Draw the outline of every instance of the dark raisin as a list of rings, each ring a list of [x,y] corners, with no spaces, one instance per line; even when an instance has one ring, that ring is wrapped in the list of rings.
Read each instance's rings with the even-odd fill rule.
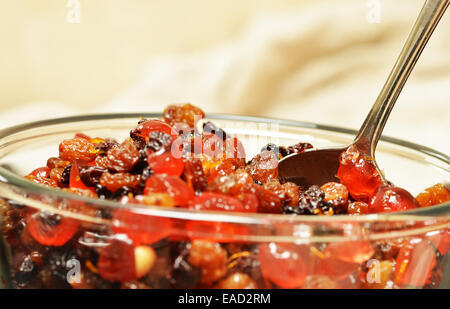
[[[96,144],[95,148],[99,153],[99,155],[103,155],[106,154],[107,151],[114,147],[118,146],[119,144],[116,140],[112,139],[105,139],[105,141],[100,143]]]
[[[207,122],[203,124],[203,133],[210,133],[215,135],[225,141],[227,138],[228,137],[225,131],[211,122]]]
[[[174,260],[172,268],[169,279],[171,284],[173,288],[182,289],[195,288],[199,284],[201,276],[201,271],[199,268],[192,265],[188,262],[189,256],[190,244],[182,243],[177,243],[171,250]]]
[[[130,131],[130,136],[134,143],[137,148],[141,150],[142,149],[144,149],[146,145],[146,141],[144,137],[143,138],[135,128],[134,130]]]
[[[70,265],[69,261],[72,260],[77,259],[77,255],[75,254],[74,249],[71,245],[67,245],[62,247],[54,247],[47,253],[46,258],[47,264],[49,265],[53,275],[54,275],[65,281],[66,281],[67,277],[67,272],[71,270],[73,266]]]
[[[283,213],[287,214],[302,215],[320,215],[325,214],[330,215],[338,212],[333,203],[325,201],[325,192],[318,186],[314,185],[309,187],[307,191],[300,193],[299,203],[298,206],[285,206],[283,209]]]
[[[192,189],[196,192],[201,192],[205,190],[208,185],[208,182],[204,172],[202,164],[200,160],[195,158],[191,158],[186,160],[185,161],[185,165],[183,175],[184,179]]]
[[[279,153],[280,151],[278,146],[272,143],[270,143],[263,147],[262,147],[260,152],[266,151],[270,151],[274,153],[278,159],[279,156]]]
[[[145,183],[147,179],[153,175],[153,171],[148,165],[142,170],[141,177],[141,186],[145,186]]]
[[[62,173],[60,182],[62,182],[60,183],[66,186],[69,186],[70,180],[70,176],[72,165],[69,165],[65,167]]]
[[[282,158],[283,157],[295,153],[301,153],[308,149],[314,148],[313,147],[313,145],[309,143],[297,143],[297,144],[287,147],[279,147],[279,152]]]
[[[103,174],[104,173],[108,171],[107,169],[101,167],[95,166],[79,166],[79,172],[80,178],[86,186],[94,187],[95,186],[100,183],[100,178]]]
[[[17,256],[18,258],[23,257],[19,262],[18,268],[14,271],[13,277],[13,281],[15,285],[19,286],[19,287],[27,283],[31,280],[36,273],[36,267],[30,255],[24,255],[20,252]]]
[[[112,194],[108,189],[104,187],[100,184],[98,184],[95,186],[95,190],[98,196],[98,198],[103,199],[110,199],[112,198]]]
[[[142,192],[137,190],[137,189],[125,186],[123,187],[122,187],[113,193],[112,198],[113,199],[118,200],[122,198],[124,196],[126,196],[130,194],[135,195],[142,193]]]
[[[159,151],[162,147],[163,148],[167,150],[170,146],[172,141],[172,136],[166,133],[158,131],[153,131],[149,133],[149,140],[147,144],[147,147],[151,150],[155,151]]]
[[[142,149],[139,149],[139,159],[135,165],[134,165],[130,171],[130,173],[135,174],[143,174],[145,169],[149,168],[148,165],[147,158],[148,156],[147,149],[146,147]]]

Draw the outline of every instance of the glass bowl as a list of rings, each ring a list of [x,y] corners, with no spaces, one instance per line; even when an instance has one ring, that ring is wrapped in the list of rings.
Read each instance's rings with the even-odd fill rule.
[[[184,209],[127,204],[83,197],[39,185],[22,178],[36,167],[44,165],[49,157],[58,155],[58,143],[81,132],[90,136],[109,137],[123,140],[141,117],[156,118],[162,115],[155,113],[137,114],[108,114],[61,118],[20,125],[0,131],[0,210],[2,228],[0,285],[4,287],[33,288],[115,288],[119,287],[184,288],[400,288],[449,288],[450,203],[405,212],[356,216],[339,215],[331,216],[299,216],[213,212],[197,212]],[[297,121],[226,115],[208,115],[208,119],[243,141],[248,160],[269,142],[288,146],[300,141],[312,143],[317,148],[348,145],[357,132],[353,130]],[[408,190],[414,195],[437,183],[449,184],[449,157],[432,149],[392,138],[382,137],[377,150],[377,160],[391,182]],[[69,220],[76,230],[70,240],[62,245],[44,245],[35,241],[24,226],[28,215],[51,214],[60,220]],[[158,235],[140,244],[130,241],[131,235]],[[129,220],[112,219],[111,213],[127,210]],[[109,265],[109,273],[99,271],[105,264]],[[96,210],[87,212],[79,209]]]

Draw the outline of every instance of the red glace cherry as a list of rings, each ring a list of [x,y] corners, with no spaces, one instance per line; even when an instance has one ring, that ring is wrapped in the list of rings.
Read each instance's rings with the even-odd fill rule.
[[[299,245],[284,243],[264,243],[259,246],[259,258],[261,270],[264,277],[270,280],[282,288],[286,288],[288,289],[301,287],[305,280],[307,274],[307,270],[304,262],[309,254],[309,247],[305,245]]]
[[[192,188],[188,186],[186,182],[175,176],[164,174],[157,174],[148,178],[146,182],[144,191],[145,195],[149,195],[152,193],[166,193],[170,195],[174,201],[176,206],[186,206],[190,200],[194,199],[194,192]]]
[[[366,201],[373,196],[378,188],[383,182],[376,168],[373,158],[365,157],[355,146],[351,146],[344,152],[340,155],[340,164],[338,169],[337,176],[342,184],[344,184],[353,198],[360,200]]]
[[[112,230],[118,234],[126,234],[133,242],[133,244],[137,246],[143,244],[151,244],[169,236],[171,232],[172,224],[171,220],[167,218],[153,216],[131,211],[124,209],[119,209],[114,211],[113,218],[113,223]]]
[[[420,207],[419,203],[416,200],[409,192],[401,188],[393,186],[380,186],[372,198],[369,203],[369,212],[374,213],[393,212],[400,211],[404,211]]]
[[[97,266],[100,275],[105,279],[112,281],[124,282],[133,280],[137,278],[135,262],[135,254],[134,247],[129,240],[113,239],[109,241],[108,245],[101,249]]]
[[[318,264],[317,273],[321,275],[325,275],[333,279],[340,279],[348,276],[357,270],[363,262],[367,261],[374,255],[375,251],[368,241],[352,241],[350,242],[329,243],[322,253],[323,255]]]
[[[41,167],[34,170],[28,175],[25,177],[47,178],[49,178],[50,169],[47,167]]]
[[[86,190],[90,191],[96,195],[95,189],[84,184],[84,183],[81,179],[79,172],[79,166],[77,162],[75,161],[72,165],[71,169],[70,170],[69,184],[69,188],[74,189],[79,189]]]
[[[78,230],[79,222],[76,220],[47,212],[41,211],[33,211],[26,216],[26,220],[29,232],[34,239],[42,245],[51,246],[61,246],[71,239]]]
[[[179,177],[183,173],[184,167],[184,163],[182,158],[173,156],[170,151],[165,152],[161,154],[158,152],[150,152],[147,159],[148,165],[152,170],[154,174],[166,174],[175,176]]]
[[[204,239],[219,242],[232,242],[236,235],[244,235],[248,232],[247,228],[240,225],[223,222],[191,221],[185,225],[191,239]],[[205,192],[190,201],[188,205],[189,209],[198,210],[230,211],[233,212],[248,212],[253,211],[254,205],[244,205],[239,199],[229,196],[217,193]],[[254,203],[255,201],[248,200],[248,203]]]
[[[159,120],[153,120],[155,119],[151,120],[147,120],[138,124],[138,125],[135,130],[136,134],[137,135],[147,140],[148,142],[148,139],[150,132],[157,131],[165,133],[171,135],[174,140],[178,135],[177,133],[171,126],[164,122]]]

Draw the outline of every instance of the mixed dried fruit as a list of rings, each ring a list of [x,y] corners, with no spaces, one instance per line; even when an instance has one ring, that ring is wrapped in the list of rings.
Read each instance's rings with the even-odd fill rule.
[[[9,201],[0,200],[3,217],[3,233],[12,250],[11,272],[13,285],[18,288],[295,288],[349,288],[437,287],[442,277],[440,265],[450,246],[450,232],[446,230],[430,235],[380,241],[358,241],[314,244],[238,242],[236,236],[248,234],[248,226],[218,221],[177,220],[141,213],[129,205],[181,208],[194,212],[219,211],[248,214],[257,213],[295,215],[363,215],[373,213],[401,211],[443,203],[450,200],[450,192],[445,186],[437,184],[415,198],[404,189],[383,183],[371,159],[363,157],[352,147],[342,154],[338,175],[340,181],[303,188],[278,178],[278,161],[285,156],[314,148],[310,143],[300,143],[287,147],[268,144],[248,162],[242,142],[210,122],[198,123],[206,116],[202,110],[190,104],[167,106],[161,119],[142,119],[122,143],[108,138],[92,137],[79,133],[59,145],[59,156],[48,159],[46,165],[31,172],[26,178],[37,183],[85,197],[119,201],[121,208],[99,208],[83,201],[58,203],[56,212],[38,210]],[[75,217],[63,216],[62,212],[109,220],[107,224],[92,224]],[[81,273],[69,279],[70,271],[77,262]],[[421,272],[419,277],[416,272],[419,267]]]

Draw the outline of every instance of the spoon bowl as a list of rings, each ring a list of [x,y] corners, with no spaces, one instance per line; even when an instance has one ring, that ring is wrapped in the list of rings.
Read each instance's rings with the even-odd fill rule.
[[[317,150],[311,149],[299,154],[292,154],[282,159],[279,163],[279,173],[284,181],[294,182],[295,183],[303,188],[307,188],[312,185],[321,185],[328,182],[338,182],[339,180],[336,175],[339,167],[339,158],[342,152],[346,151],[346,148],[337,148],[335,149],[325,149]]]
[[[321,185],[327,182],[338,181],[337,174],[340,164],[340,155],[345,151],[350,150],[350,156],[357,153],[367,163],[378,177],[381,184],[387,185],[388,183],[379,169],[375,159],[375,150],[385,125],[398,97],[429,39],[450,3],[450,0],[427,0],[424,5],[392,70],[385,84],[352,144],[348,147],[327,149],[311,150],[285,157],[278,164],[280,180],[293,182],[302,187],[308,187],[312,185]]]

